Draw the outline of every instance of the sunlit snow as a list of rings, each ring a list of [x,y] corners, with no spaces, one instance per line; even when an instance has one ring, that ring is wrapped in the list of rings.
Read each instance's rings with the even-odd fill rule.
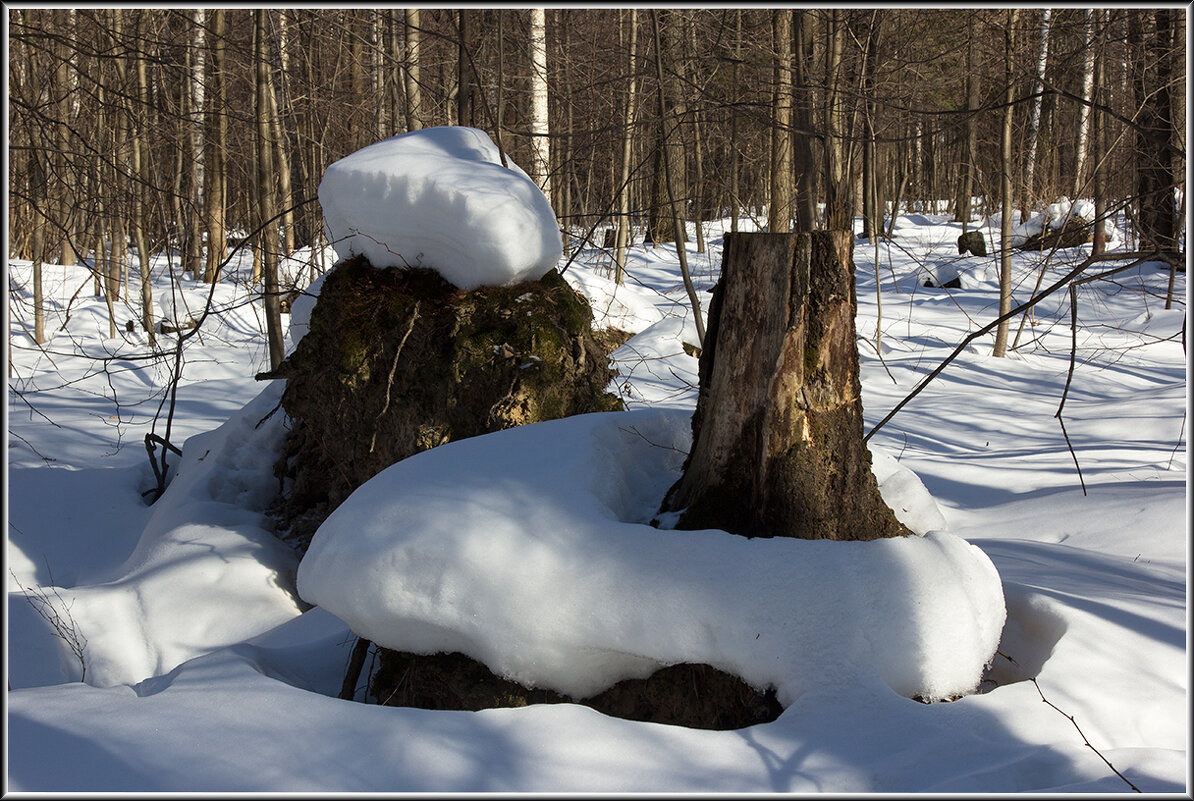
[[[428,128],[403,134],[372,144],[328,166],[318,190],[328,236],[340,259],[363,253],[375,267],[424,267],[434,269],[458,288],[468,290],[484,285],[505,285],[539,278],[557,264],[563,245],[550,203],[532,180],[512,161],[503,167],[498,149],[482,130],[454,126]]]
[[[614,353],[627,413],[579,417],[444,445],[381,473],[329,520],[296,587],[299,559],[275,537],[264,507],[281,484],[272,471],[289,420],[277,405],[281,386],[252,380],[269,362],[248,256],[233,259],[200,336],[184,342],[184,378],[171,399],[169,361],[146,361],[147,337],[122,325],[140,317],[136,296],[117,305],[117,338],[109,338],[106,304],[90,294],[86,267],[45,265],[48,344],[32,343],[30,263],[10,260],[11,373],[8,392],[8,789],[13,791],[210,792],[938,792],[1067,792],[1188,791],[1187,532],[1185,273],[1177,273],[1174,309],[1163,308],[1169,273],[1153,262],[1080,287],[1076,341],[1064,292],[1037,306],[1010,358],[991,358],[991,337],[979,338],[869,442],[884,499],[921,536],[888,543],[757,542],[718,532],[670,532],[645,525],[682,461],[697,384],[693,323],[673,246],[632,246],[625,287],[608,280],[599,249],[584,246],[564,276],[590,294],[598,321],[635,335]],[[579,691],[677,658],[706,658],[757,683],[776,682],[788,707],[775,722],[724,733],[620,720],[571,703],[456,713],[365,704],[371,659],[352,702],[337,699],[354,638],[347,621],[398,644],[460,647],[511,673]],[[945,216],[918,214],[897,218],[895,243],[856,247],[859,349],[865,423],[869,430],[969,333],[998,314],[998,283],[985,279],[998,257],[956,257],[959,226]],[[140,494],[154,484],[142,438],[163,433],[167,401],[176,409],[169,437],[185,445],[163,498],[146,508]],[[906,697],[932,677],[955,689],[974,681],[974,661],[998,637],[998,653],[977,691],[950,703],[921,704]],[[706,225],[709,253],[687,252],[701,298],[715,281],[726,220]],[[1012,260],[1015,300],[1028,296],[1042,265],[1042,254],[1015,251]],[[922,286],[924,272],[953,262],[975,282],[956,290]],[[36,609],[39,598],[82,638],[81,662]],[[169,295],[170,259],[153,259],[154,299]],[[366,548],[381,558],[376,576],[358,572]],[[300,336],[305,312],[297,303],[290,336]],[[1066,383],[1065,433],[1055,417]],[[328,606],[308,608],[295,589]],[[1081,260],[1089,246],[1056,255]]]

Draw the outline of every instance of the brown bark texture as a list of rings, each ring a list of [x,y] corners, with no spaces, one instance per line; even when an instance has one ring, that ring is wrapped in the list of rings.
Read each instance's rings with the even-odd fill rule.
[[[718,528],[747,536],[788,536],[807,539],[864,540],[909,534],[881,499],[864,441],[857,351],[851,233],[816,231],[797,234],[726,234],[722,273],[710,305],[708,334],[700,363],[700,389],[693,421],[693,443],[681,477],[665,498],[661,512],[680,512],[678,529]]]

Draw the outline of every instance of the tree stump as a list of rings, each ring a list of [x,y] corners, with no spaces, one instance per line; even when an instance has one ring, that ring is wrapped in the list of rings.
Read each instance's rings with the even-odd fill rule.
[[[966,255],[968,252],[976,256],[983,257],[987,255],[985,240],[980,230],[971,230],[960,235],[957,240],[957,243],[959,255]]]
[[[669,490],[660,512],[679,512],[678,529],[718,528],[747,536],[787,536],[809,539],[864,540],[909,534],[881,499],[863,434],[857,347],[851,235],[845,231],[817,231],[798,234],[727,233],[721,277],[710,304],[708,333],[699,364],[700,389],[693,419],[693,443],[680,480]]]

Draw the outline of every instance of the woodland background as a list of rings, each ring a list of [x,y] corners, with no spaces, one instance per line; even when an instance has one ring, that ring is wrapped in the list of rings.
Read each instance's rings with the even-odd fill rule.
[[[326,165],[380,138],[434,125],[471,125],[484,130],[547,191],[566,237],[590,238],[602,226],[631,222],[627,236],[668,242],[677,230],[670,209],[690,222],[744,214],[765,218],[768,229],[846,228],[860,214],[864,233],[891,234],[895,210],[952,213],[959,222],[996,211],[1004,183],[1021,220],[1062,196],[1095,198],[1099,216],[1126,213],[1134,246],[1176,254],[1184,218],[1185,122],[1185,12],[1183,8],[1046,9],[294,9],[87,9],[9,8],[9,257],[92,267],[94,293],[114,302],[129,291],[130,252],[172,254],[181,270],[215,281],[232,245],[251,244],[269,318],[279,302],[278,257],[310,245],[312,278],[324,269],[317,187]],[[153,336],[147,260],[140,259],[142,327]],[[38,341],[44,341],[39,302],[34,298]]]

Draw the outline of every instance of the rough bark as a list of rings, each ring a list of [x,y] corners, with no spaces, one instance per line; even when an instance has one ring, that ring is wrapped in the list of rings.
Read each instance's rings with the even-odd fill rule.
[[[700,359],[700,390],[693,420],[693,444],[681,478],[670,490],[660,511],[680,514],[677,528],[691,529],[713,527],[748,536],[789,536],[808,539],[865,540],[908,533],[882,501],[864,442],[856,336],[851,233],[818,231],[798,234],[727,234],[720,280],[711,303],[709,332]]]
[[[767,230],[772,233],[786,233],[790,231],[793,214],[794,176],[791,126],[792,116],[792,9],[775,9],[772,13],[773,46],[775,51],[773,67],[772,117],[770,175],[770,192]]]

